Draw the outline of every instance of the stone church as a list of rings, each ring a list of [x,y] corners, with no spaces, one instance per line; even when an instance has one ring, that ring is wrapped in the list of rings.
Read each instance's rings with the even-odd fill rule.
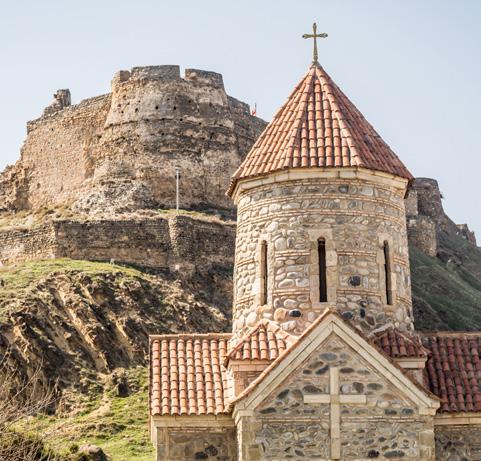
[[[356,460],[379,459],[427,460],[481,460],[481,361],[477,336],[466,333],[417,334],[413,321],[410,272],[404,201],[412,175],[316,60],[261,135],[233,177],[228,193],[238,208],[234,285],[233,330],[231,334],[188,334],[151,336],[150,341],[150,429],[158,460],[183,461],[192,460],[245,461],[268,460]]]

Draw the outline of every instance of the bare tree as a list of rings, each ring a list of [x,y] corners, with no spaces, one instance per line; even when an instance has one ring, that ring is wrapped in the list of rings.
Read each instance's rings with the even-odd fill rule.
[[[20,377],[18,373],[9,367],[8,362],[11,350],[8,350],[4,355],[0,355],[0,461],[57,461],[58,459],[45,448],[45,434],[28,434],[28,431],[18,431],[19,427],[25,428],[25,424],[32,417],[46,411],[54,403],[54,393],[44,391],[38,384],[40,380],[40,373],[39,369],[27,378]]]

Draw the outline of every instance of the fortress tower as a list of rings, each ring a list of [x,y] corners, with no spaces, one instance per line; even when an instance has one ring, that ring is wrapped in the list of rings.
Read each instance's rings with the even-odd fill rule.
[[[274,117],[234,175],[229,191],[238,206],[238,217],[235,266],[234,319],[234,335],[239,336],[262,319],[274,320],[292,334],[301,334],[328,306],[366,332],[376,331],[390,326],[402,331],[413,330],[408,248],[404,202],[407,185],[412,176],[403,164],[317,62],[315,62]]]

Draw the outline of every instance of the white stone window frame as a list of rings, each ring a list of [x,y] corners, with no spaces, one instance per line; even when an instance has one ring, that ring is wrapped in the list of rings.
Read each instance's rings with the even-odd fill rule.
[[[310,289],[310,298],[312,309],[324,309],[335,303],[336,299],[338,284],[338,258],[334,240],[332,236],[332,229],[327,228],[325,229],[308,230],[310,245],[309,283]],[[323,239],[325,243],[326,257],[326,278],[327,298],[327,302],[320,302],[319,264],[318,243],[319,239]]]
[[[392,307],[397,305],[397,280],[394,262],[394,243],[392,237],[382,233],[379,237],[379,248],[377,254],[377,259],[379,274],[379,285],[381,293],[381,298],[385,307]],[[388,244],[389,256],[389,267],[391,291],[391,304],[388,304],[387,293],[385,270],[385,259],[384,246],[386,242]]]
[[[273,245],[268,234],[260,234],[258,241],[255,256],[255,261],[256,271],[254,287],[254,301],[256,306],[263,307],[268,307],[272,305],[272,291],[274,280],[272,267],[274,262],[273,257]],[[263,261],[263,246],[264,242],[267,246],[266,264],[267,272],[267,285],[272,288],[267,292],[265,297],[268,303],[263,304],[263,294],[267,288],[264,286]]]

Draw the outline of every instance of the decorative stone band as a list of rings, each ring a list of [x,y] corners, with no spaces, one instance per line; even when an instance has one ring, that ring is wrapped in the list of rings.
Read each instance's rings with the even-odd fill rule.
[[[458,413],[452,414],[440,413],[435,415],[434,422],[434,426],[447,426],[466,425],[479,426],[481,429],[481,412],[474,412],[470,413]]]
[[[307,179],[345,179],[352,180],[359,179],[372,181],[376,183],[388,185],[396,188],[406,193],[407,187],[409,180],[390,174],[358,167],[344,168],[331,168],[289,169],[266,176],[250,179],[240,180],[236,185],[231,196],[237,206],[239,199],[243,192],[255,188],[266,185],[289,181],[297,181]]]

